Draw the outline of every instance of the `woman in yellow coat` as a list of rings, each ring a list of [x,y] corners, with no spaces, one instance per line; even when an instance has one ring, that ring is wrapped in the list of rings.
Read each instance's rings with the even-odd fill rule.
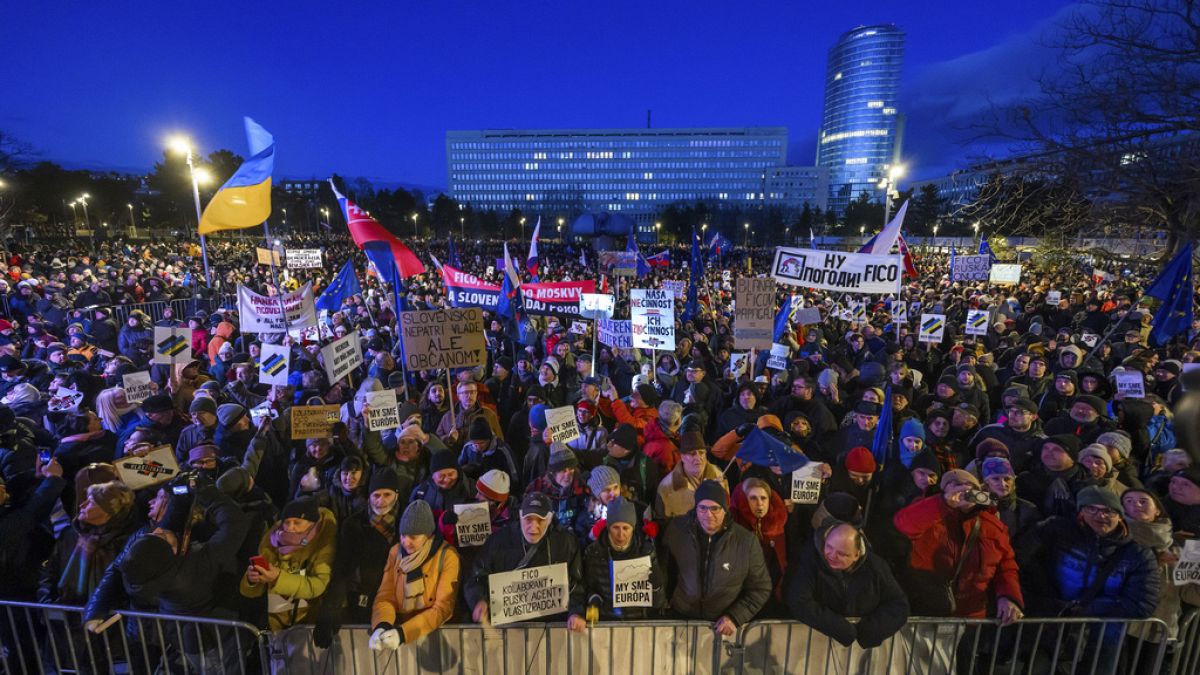
[[[460,560],[456,550],[437,533],[432,511],[427,502],[418,500],[411,503],[404,511],[398,529],[401,541],[392,547],[372,609],[371,623],[374,627],[369,643],[372,650],[397,649],[401,644],[413,642],[449,621],[455,608],[460,576]]]
[[[312,623],[317,614],[315,607],[328,588],[336,549],[337,526],[333,513],[325,508],[319,508],[314,498],[294,500],[283,508],[280,522],[264,534],[259,547],[259,557],[266,560],[252,560],[240,583],[240,591],[243,596],[253,598],[266,594],[270,630],[275,631],[301,623]]]

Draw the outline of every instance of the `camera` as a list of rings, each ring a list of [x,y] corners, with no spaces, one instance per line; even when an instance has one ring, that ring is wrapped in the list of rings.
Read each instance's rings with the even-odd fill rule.
[[[176,485],[172,487],[172,492],[176,495],[186,495],[189,493],[189,489],[188,485]]]
[[[972,489],[968,489],[963,494],[963,501],[967,503],[984,506],[991,504],[992,500],[990,495],[987,491]]]

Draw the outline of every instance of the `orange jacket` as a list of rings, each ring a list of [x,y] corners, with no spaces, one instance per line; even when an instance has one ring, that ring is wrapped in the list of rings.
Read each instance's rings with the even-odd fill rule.
[[[659,418],[657,408],[637,408],[631,409],[623,400],[617,399],[612,401],[612,412],[618,424],[628,424],[634,427],[638,432],[639,445],[645,444],[644,430],[647,425]]]
[[[431,552],[419,571],[425,583],[422,597],[424,609],[403,612],[407,574],[401,568],[400,564],[403,553],[399,543],[392,547],[372,608],[371,626],[384,622],[395,625],[397,630],[403,631],[405,644],[411,644],[421,637],[430,633],[449,621],[454,611],[460,578],[460,558],[455,549],[443,541],[438,549]]]

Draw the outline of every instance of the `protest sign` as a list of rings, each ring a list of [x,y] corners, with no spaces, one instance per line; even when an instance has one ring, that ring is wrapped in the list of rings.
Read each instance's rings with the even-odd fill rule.
[[[597,320],[598,341],[610,347],[628,349],[632,348],[632,328],[630,320]]]
[[[773,338],[775,311],[775,281],[769,278],[740,277],[736,280],[734,320],[733,329],[737,347],[742,348],[765,349],[770,347]]]
[[[149,373],[145,371],[129,373],[123,375],[123,388],[125,391],[127,402],[131,404],[140,404],[153,394],[155,386],[151,382]]]
[[[611,319],[614,312],[615,300],[613,295],[605,294],[584,293],[580,295],[579,306],[579,315],[583,318],[591,319],[595,320],[600,319]]]
[[[270,417],[277,417],[278,413],[273,410],[269,401],[264,401],[263,403],[248,410],[247,412],[251,418],[252,424],[256,426],[261,422],[263,418]]]
[[[487,503],[475,503],[455,504],[453,508],[457,518],[455,529],[458,547],[471,547],[482,546],[492,533],[490,512]]]
[[[524,311],[530,315],[578,318],[580,309],[579,302],[583,293],[595,294],[595,280],[543,283],[528,283],[520,285]]]
[[[358,331],[356,330],[323,347],[321,352],[327,374],[331,383],[339,381],[364,362],[359,340]]]
[[[545,410],[547,426],[550,430],[552,439],[565,444],[579,437],[579,430],[576,421],[574,406],[564,406]]]
[[[921,313],[919,342],[940,343],[943,339],[945,328],[945,314],[939,314]]]
[[[908,302],[898,301],[892,303],[892,313],[893,321],[897,323],[907,323],[909,319],[908,308]]]
[[[286,249],[286,256],[287,267],[290,269],[315,269],[323,267],[322,253],[320,249]]]
[[[798,504],[817,504],[820,497],[822,482],[820,469],[823,464],[815,462],[811,462],[791,472],[791,500]]]
[[[566,562],[550,565],[532,567],[488,575],[490,621],[493,627],[562,613],[566,611],[569,589],[569,580]]]
[[[482,309],[475,307],[467,307],[432,311],[424,310],[400,312],[400,326],[407,369],[411,371],[447,368],[467,368],[482,365],[486,362],[486,340],[483,332]]]
[[[77,411],[79,404],[84,400],[84,393],[63,387],[59,387],[48,400],[48,412],[60,412]]]
[[[1099,340],[1100,336],[1094,333],[1085,332],[1080,336],[1080,340],[1089,348],[1094,348]]]
[[[259,381],[264,384],[273,385],[286,385],[288,381],[291,349],[285,346],[272,344],[262,344],[261,349],[259,371]]]
[[[850,320],[856,322],[861,323],[866,320],[866,305],[865,301],[859,300],[851,301],[850,312]]]
[[[808,287],[824,290],[868,294],[876,293],[880,294],[899,293],[901,280],[904,267],[902,257],[897,255],[876,255],[777,247],[772,269],[772,276],[778,282],[795,286]]]
[[[590,324],[585,321],[572,321],[568,333],[576,335],[590,335]]]
[[[1062,292],[1058,290],[1052,290],[1047,293],[1046,300],[1046,304],[1051,305],[1058,305],[1062,298]]]
[[[730,356],[730,369],[735,379],[743,375],[748,374],[749,366],[749,353],[732,353]]]
[[[612,559],[612,595],[614,608],[639,607],[653,607],[653,589],[651,581],[652,564],[650,556],[621,560]]]
[[[1145,380],[1142,372],[1131,370],[1126,370],[1113,373],[1115,381],[1117,394],[1119,398],[1136,398],[1140,399],[1145,397]]]
[[[291,440],[298,440],[331,437],[334,424],[340,420],[340,405],[299,405],[290,407],[291,427]]]
[[[1008,264],[997,263],[992,265],[990,269],[989,281],[993,284],[1016,284],[1020,283],[1021,271],[1021,267],[1020,263]]]
[[[664,280],[662,283],[662,287],[672,293],[674,298],[679,299],[683,299],[685,295],[687,282],[682,280]]]
[[[396,390],[390,389],[384,389],[380,391],[367,393],[365,398],[368,409],[366,417],[367,428],[371,431],[378,431],[397,428],[402,424],[399,418]]]
[[[125,456],[113,462],[121,479],[130,489],[135,490],[168,482],[179,474],[179,467],[171,445],[159,445],[143,456]]]
[[[809,307],[807,308],[801,308],[797,310],[794,316],[794,323],[801,325],[809,325],[820,324],[822,320],[820,309],[815,307]]]
[[[266,265],[274,265],[278,266],[282,264],[282,260],[278,249],[268,249],[260,247],[256,247],[257,264]]]
[[[722,282],[725,284],[729,284],[732,278],[732,274],[730,270],[722,270]]]
[[[155,348],[152,362],[163,364],[185,363],[192,360],[191,337],[191,330],[187,328],[164,327],[156,326],[154,330],[154,342]]]
[[[770,353],[766,364],[767,368],[783,370],[787,370],[788,364],[787,359],[790,352],[790,346],[783,344],[773,343],[770,348]]]
[[[991,266],[991,255],[956,255],[953,260],[953,265],[950,271],[950,278],[952,282],[965,281],[981,281],[989,279]]]
[[[968,310],[964,332],[969,335],[983,336],[987,334],[988,330],[988,314],[987,310]]]
[[[448,265],[443,264],[440,269],[443,281],[446,288],[448,304],[452,307],[478,307],[495,311],[499,305],[500,286],[487,283],[475,276],[461,271]]]
[[[1185,541],[1177,563],[1173,571],[1173,581],[1176,586],[1187,584],[1200,584],[1200,540],[1192,539]]]
[[[318,324],[314,299],[310,282],[300,289],[280,296],[268,296],[260,295],[240,285],[237,290],[240,331],[250,333],[283,333],[292,330],[298,330]],[[286,318],[282,314],[286,310]],[[281,310],[281,296],[283,309]]]
[[[598,257],[600,273],[616,276],[635,276],[637,268],[637,251],[601,251]]]
[[[675,350],[674,299],[669,292],[663,289],[630,289],[631,330],[633,347],[660,350]]]

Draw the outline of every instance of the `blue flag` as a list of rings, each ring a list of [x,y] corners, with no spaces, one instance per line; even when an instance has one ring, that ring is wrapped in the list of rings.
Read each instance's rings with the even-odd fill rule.
[[[636,276],[639,278],[644,277],[649,271],[649,265],[640,252],[635,239],[635,230],[631,228],[628,238],[626,251],[635,253],[636,261]]]
[[[697,288],[702,282],[703,258],[701,254],[700,241],[693,227],[692,236],[692,242],[690,267],[690,279],[685,306],[681,317],[683,322],[690,321],[698,312]]]
[[[749,463],[760,466],[778,466],[785,475],[807,464],[809,460],[805,455],[797,451],[788,443],[780,440],[759,428],[755,428],[743,439],[735,457]]]
[[[990,262],[994,263],[998,260],[985,237],[981,238],[978,250],[978,255],[988,255]]]
[[[777,343],[782,342],[782,338],[790,331],[791,325],[791,319],[794,314],[792,297],[790,294],[784,301],[775,319],[773,341]]]
[[[394,307],[397,312],[408,310],[406,297],[407,291],[403,283],[391,249],[387,241],[372,241],[364,243],[362,249],[374,266],[382,281],[391,285],[393,290],[395,302]]]
[[[462,268],[453,238],[451,236],[448,240],[448,248],[447,263],[452,267],[461,270]]]
[[[872,443],[871,451],[878,465],[883,466],[888,456],[890,446],[893,441],[893,435],[892,387],[889,381],[886,387],[882,410]]]
[[[1161,305],[1154,315],[1153,326],[1150,336],[1151,343],[1157,346],[1165,344],[1173,337],[1188,330],[1193,320],[1193,299],[1194,295],[1192,258],[1194,246],[1190,241],[1168,264],[1146,291],[1145,295],[1162,301]]]
[[[317,299],[315,303],[316,308],[332,313],[340,310],[345,300],[362,293],[361,287],[353,268],[353,259],[349,258],[336,276]]]

